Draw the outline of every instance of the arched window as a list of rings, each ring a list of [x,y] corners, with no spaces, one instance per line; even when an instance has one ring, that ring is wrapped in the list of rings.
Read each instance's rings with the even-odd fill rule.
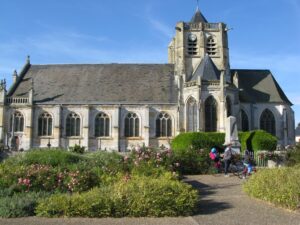
[[[187,101],[187,131],[190,132],[196,132],[197,130],[197,104],[196,100],[192,97]]]
[[[215,99],[211,96],[205,101],[205,131],[208,132],[213,132],[217,131],[217,103]]]
[[[139,135],[139,119],[136,113],[128,113],[128,114],[125,119],[125,137],[138,137]]]
[[[190,35],[189,33],[188,40],[188,54],[191,55],[197,55],[198,53],[197,41],[197,37],[196,35],[191,33]]]
[[[95,137],[105,137],[109,136],[110,126],[110,120],[107,114],[103,113],[100,113],[96,116],[95,121]]]
[[[11,117],[10,122],[10,131],[13,132],[11,131],[18,132],[23,132],[24,130],[24,118],[22,114],[20,112],[16,111]]]
[[[232,116],[232,105],[231,101],[229,97],[226,97],[226,103],[227,117]]]
[[[242,131],[249,131],[249,122],[248,117],[244,110],[241,110],[241,127]]]
[[[70,113],[67,118],[66,123],[66,135],[67,137],[74,136],[80,136],[80,117],[75,113]]]
[[[275,122],[275,118],[272,112],[269,109],[265,109],[260,118],[260,129],[264,130],[270,133],[275,136],[276,135]]]
[[[171,137],[172,135],[172,121],[170,116],[166,113],[160,113],[157,119],[156,120],[156,136],[159,137]]]
[[[41,114],[38,120],[38,135],[41,136],[51,136],[52,134],[52,116],[48,113],[44,113],[42,114]]]
[[[217,45],[215,39],[213,37],[209,37],[206,42],[206,51],[209,56],[213,56],[217,55]]]

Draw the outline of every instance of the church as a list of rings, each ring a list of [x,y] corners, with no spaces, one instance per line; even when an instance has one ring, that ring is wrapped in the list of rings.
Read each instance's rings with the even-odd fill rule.
[[[78,144],[89,150],[125,151],[135,146],[169,146],[174,137],[183,132],[225,132],[227,116],[236,116],[239,131],[262,129],[276,136],[280,145],[295,144],[294,115],[291,103],[269,70],[234,69],[230,67],[227,27],[224,23],[209,23],[198,8],[189,22],[178,22],[175,27],[175,34],[168,47],[168,64],[73,64],[39,65],[31,64],[29,56],[21,71],[13,73],[13,84],[7,91],[4,80],[0,85],[0,137],[3,144],[12,150],[27,150],[31,148],[40,148],[51,147],[68,148]]]

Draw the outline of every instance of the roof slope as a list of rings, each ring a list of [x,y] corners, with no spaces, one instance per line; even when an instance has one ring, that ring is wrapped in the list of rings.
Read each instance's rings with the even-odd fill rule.
[[[291,105],[293,105],[286,96],[272,74],[269,70],[231,70],[233,76],[236,71],[238,73],[239,87],[241,89],[240,94],[240,102],[263,103],[285,103]]]
[[[296,136],[300,136],[300,125],[299,123],[295,130],[295,134]]]
[[[190,22],[193,23],[200,23],[198,22],[208,23],[208,22],[201,12],[200,11],[198,7]]]
[[[203,59],[196,69],[190,81],[197,80],[199,76],[204,80],[210,81],[211,80],[219,80],[220,78],[220,72],[217,68],[214,63],[208,55],[207,53]]]
[[[55,104],[62,104],[66,103],[70,104],[115,103],[177,103],[177,93],[174,81],[174,65],[170,64],[88,64],[82,65],[78,64],[76,65],[31,65],[20,81],[18,85],[10,95],[13,96],[27,96],[32,84],[32,77],[34,88],[34,103]]]

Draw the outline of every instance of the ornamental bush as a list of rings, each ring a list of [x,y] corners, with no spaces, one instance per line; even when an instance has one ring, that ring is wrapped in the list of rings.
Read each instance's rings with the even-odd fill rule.
[[[254,130],[256,131],[241,132],[239,133],[239,137],[241,144],[241,148],[243,151],[247,149],[253,151],[258,151],[265,150],[272,151],[276,150],[277,142],[277,138],[269,133],[265,131],[261,130]]]
[[[81,162],[85,160],[85,157],[78,154],[72,153],[65,150],[59,149],[53,149],[49,150],[43,149],[34,149],[29,151],[28,151],[18,155],[11,157],[4,161],[7,164],[11,164],[28,165],[37,164],[53,166],[66,166],[71,164],[75,164]]]
[[[13,217],[18,217],[33,216],[35,215],[34,211],[38,201],[49,196],[50,195],[44,192],[30,192],[28,193],[18,193],[11,196],[4,196],[0,197],[0,217],[4,217],[8,218]]]
[[[156,216],[182,216],[191,215],[195,209],[198,201],[198,194],[196,190],[193,190],[191,186],[180,182],[173,178],[170,173],[166,173],[162,176],[156,178],[141,176],[128,176],[111,186],[92,189],[91,191],[84,193],[71,195],[61,194],[52,196],[49,198],[41,201],[36,210],[37,216],[55,217],[62,216],[75,217],[73,216],[84,217],[118,217],[131,216],[135,217]]]
[[[176,152],[187,149],[187,148],[202,149],[210,149],[214,146],[219,148],[222,149],[225,139],[225,133],[213,132],[191,132],[187,133],[184,133],[180,134],[174,138],[171,144],[172,148],[173,151]]]
[[[252,145],[252,149],[249,149],[255,151],[265,150],[272,151],[276,150],[277,142],[277,138],[265,131],[261,130],[259,130],[251,132],[250,136]]]
[[[287,166],[291,166],[300,165],[300,144],[298,144],[295,148],[288,150],[287,153],[286,162]]]
[[[276,205],[290,209],[297,210],[300,206],[300,180],[294,178],[300,177],[300,165],[295,167],[284,168],[268,169],[260,170],[247,181],[243,186],[244,191],[249,195],[256,198],[270,202]]]
[[[43,191],[52,192],[56,191],[63,192],[80,192],[85,191],[99,184],[100,182],[99,178],[96,173],[89,168],[82,168],[74,166],[72,168],[68,168],[54,167],[46,165],[33,164],[29,166],[17,165],[12,166],[10,165],[0,165],[0,188],[9,188],[13,190],[13,192],[36,191]]]
[[[201,132],[193,132],[191,133],[182,133],[175,137],[171,144],[174,154],[174,160],[180,164],[179,168],[181,173],[186,174],[205,174],[214,172],[212,160],[209,157],[209,153],[210,149],[214,146],[220,149],[223,144],[225,139],[225,134],[223,133],[211,132],[207,133]]]

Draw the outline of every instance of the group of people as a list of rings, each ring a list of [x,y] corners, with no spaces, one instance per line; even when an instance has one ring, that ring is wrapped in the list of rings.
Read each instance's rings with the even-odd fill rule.
[[[221,161],[223,161],[224,165],[224,171],[225,177],[228,177],[228,171],[233,158],[232,145],[232,143],[227,143],[224,152],[224,154],[219,154],[219,153],[216,147],[213,147],[210,152],[209,155],[210,158],[214,161],[214,165],[216,169],[220,172],[222,168],[222,164]],[[244,171],[245,175],[250,175],[253,170],[253,163],[252,159],[248,150],[246,150],[243,157]]]

